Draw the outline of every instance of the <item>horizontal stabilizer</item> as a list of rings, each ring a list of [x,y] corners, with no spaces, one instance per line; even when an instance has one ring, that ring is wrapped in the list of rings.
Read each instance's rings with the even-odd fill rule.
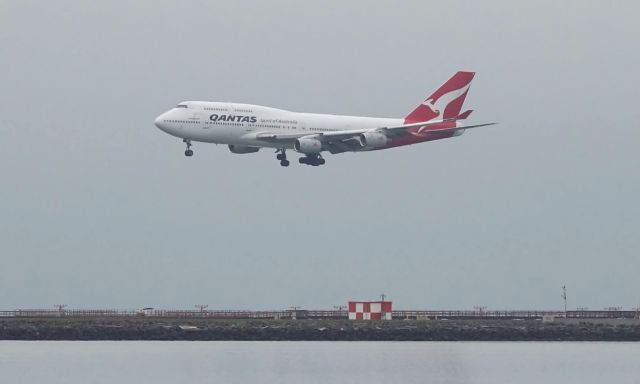
[[[493,123],[486,123],[474,125],[465,126],[461,125],[456,127],[447,128],[435,129],[431,129],[426,132],[430,132],[428,133],[436,132],[451,132],[455,131],[468,129],[481,127],[493,125],[498,124],[495,122],[491,122]]]
[[[461,120],[467,119],[469,116],[473,111],[474,110],[467,110],[458,116],[458,119]]]

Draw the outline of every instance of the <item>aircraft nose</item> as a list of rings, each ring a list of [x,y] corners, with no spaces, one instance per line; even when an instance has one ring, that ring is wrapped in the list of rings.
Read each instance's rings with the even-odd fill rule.
[[[161,115],[157,117],[154,121],[154,125],[159,128],[160,128],[161,122]]]
[[[165,130],[164,117],[165,114],[160,114],[154,121],[154,125],[158,128],[162,130]]]

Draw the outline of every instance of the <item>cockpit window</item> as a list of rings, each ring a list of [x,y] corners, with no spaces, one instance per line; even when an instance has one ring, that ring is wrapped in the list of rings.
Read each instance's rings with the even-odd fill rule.
[[[188,108],[188,106],[183,104],[180,104],[175,107],[177,108]]]

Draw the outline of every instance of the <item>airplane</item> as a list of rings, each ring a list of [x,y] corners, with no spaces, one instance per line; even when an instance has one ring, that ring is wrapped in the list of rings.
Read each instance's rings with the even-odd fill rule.
[[[348,116],[325,114],[301,113],[257,105],[221,102],[185,101],[157,117],[154,123],[160,130],[182,139],[186,145],[185,156],[193,157],[192,142],[227,144],[230,151],[236,154],[256,153],[262,148],[274,148],[281,166],[288,167],[287,150],[293,150],[304,155],[299,158],[299,163],[314,166],[326,164],[321,152],[327,151],[333,154],[348,152],[361,152],[385,149],[458,136],[464,133],[466,129],[481,127],[496,124],[490,123],[464,125],[460,122],[469,117],[473,110],[461,111],[475,73],[459,71],[403,119]]]

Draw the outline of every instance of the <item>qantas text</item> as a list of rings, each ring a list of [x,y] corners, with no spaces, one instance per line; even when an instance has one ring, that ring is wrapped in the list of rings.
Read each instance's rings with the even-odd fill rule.
[[[240,122],[255,123],[257,122],[257,117],[253,116],[231,115],[223,115],[213,114],[211,115],[210,116],[210,121],[214,121]]]

